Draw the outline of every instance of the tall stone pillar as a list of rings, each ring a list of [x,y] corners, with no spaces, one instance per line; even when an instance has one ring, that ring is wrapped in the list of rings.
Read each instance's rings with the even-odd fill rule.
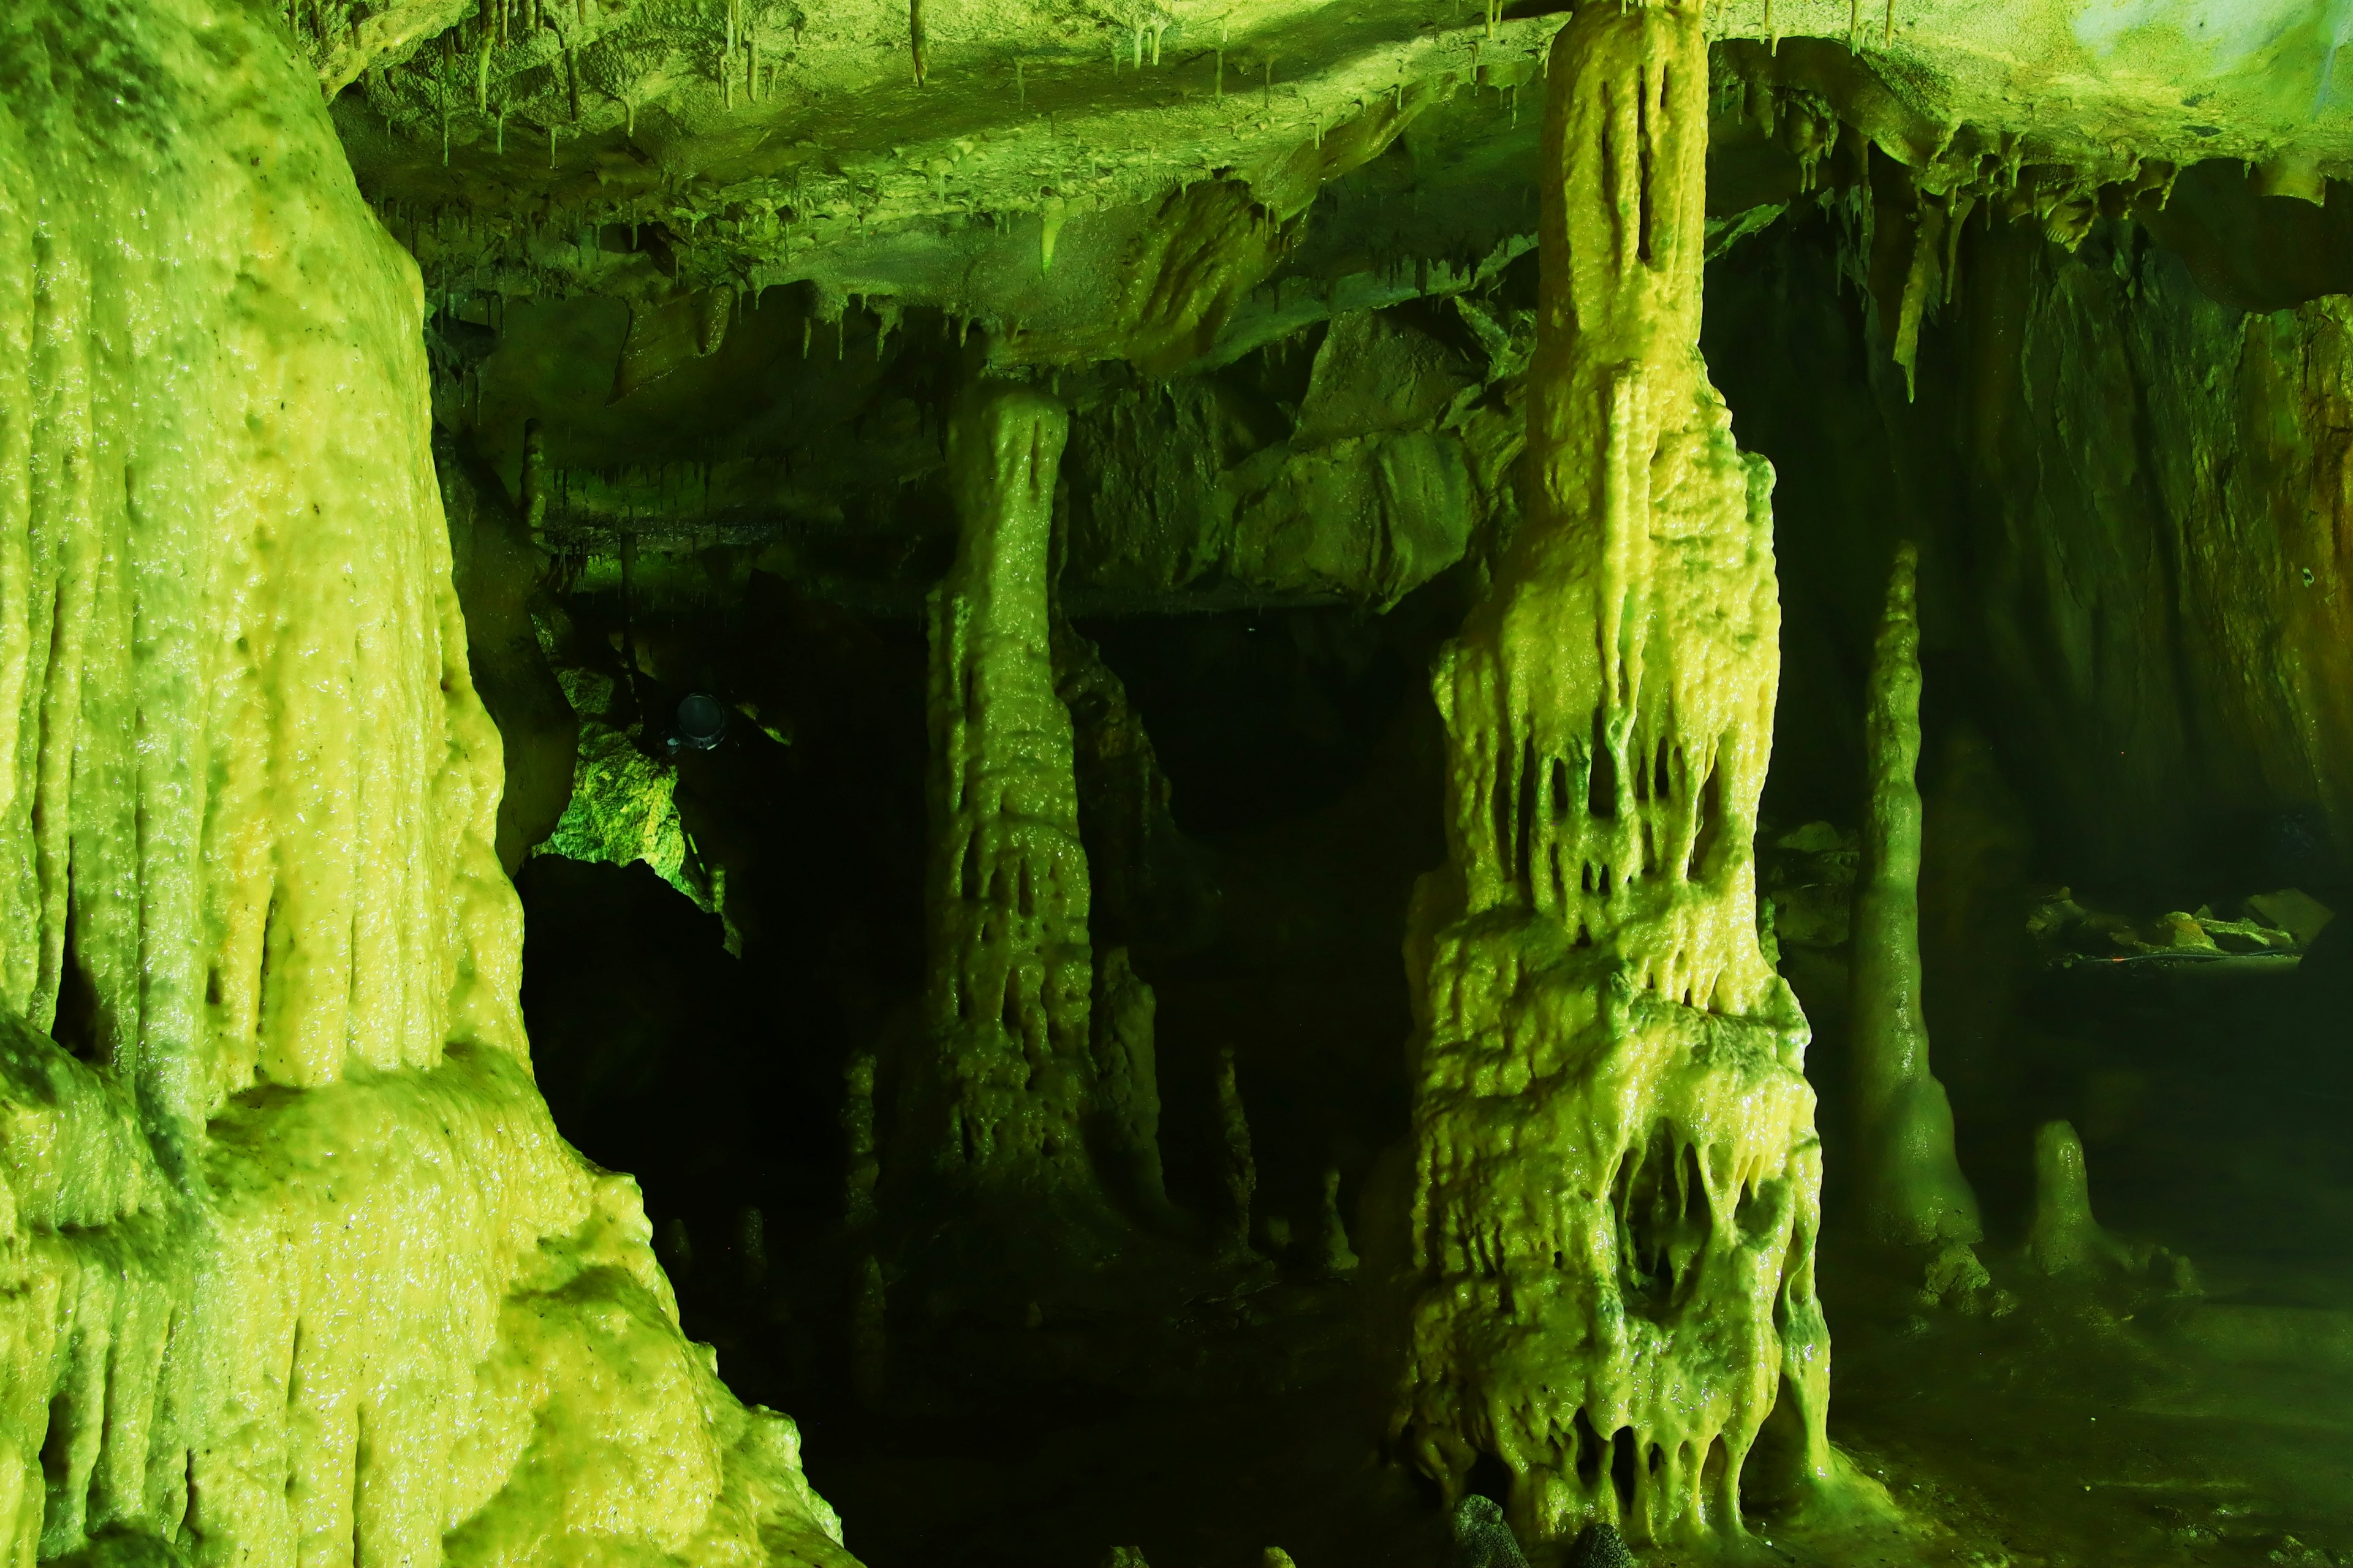
[[[737,1403],[681,1328],[634,1180],[588,1164],[559,1133],[533,1081],[519,1000],[522,911],[495,849],[502,743],[478,695],[436,473],[420,273],[363,199],[319,89],[276,7],[182,0],[0,6],[0,1553],[5,1560],[545,1568],[590,1561],[851,1565],[834,1514],[807,1487],[790,1421]]]
[[[1929,1038],[1922,1006],[1917,886],[1924,816],[1916,780],[1922,680],[1915,606],[1916,548],[1907,542],[1897,551],[1875,647],[1865,708],[1866,796],[1862,865],[1854,891],[1850,1014],[1857,1135],[1868,1225],[1873,1238],[1891,1247],[1967,1247],[1983,1238],[1978,1205],[1956,1157],[1954,1118],[1946,1091],[1930,1068]]]
[[[1066,410],[1039,393],[983,383],[960,402],[948,426],[948,459],[961,529],[956,562],[931,599],[929,833],[926,902],[932,970],[926,1009],[930,1043],[912,1098],[913,1152],[936,1174],[980,1188],[1067,1186],[1089,1182],[1083,1128],[1095,1079],[1089,1055],[1092,994],[1088,868],[1080,840],[1071,720],[1056,689],[1050,647],[1049,561],[1055,479],[1069,426]]]
[[[1418,1016],[1410,1192],[1396,1278],[1400,1346],[1393,1436],[1453,1496],[1485,1458],[1510,1476],[1507,1514],[1524,1539],[1559,1539],[1607,1520],[1639,1542],[1738,1533],[1743,1468],[1776,1469],[1775,1486],[1826,1473],[1827,1333],[1812,1282],[1820,1168],[1802,1013],[1757,942],[1752,841],[1779,670],[1768,464],[1738,451],[1699,352],[1708,67],[1699,5],[1586,0],[1553,43],[1545,138],[1538,343],[1529,376],[1528,514],[1433,679],[1448,736],[1448,863],[1418,888],[1407,944]],[[1777,1411],[1770,1460],[1757,1439]]]

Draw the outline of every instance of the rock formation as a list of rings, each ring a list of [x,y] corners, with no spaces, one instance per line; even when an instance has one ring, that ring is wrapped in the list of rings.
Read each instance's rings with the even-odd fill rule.
[[[430,450],[419,275],[361,200],[314,87],[261,8],[153,0],[132,6],[17,6],[0,18],[0,335],[16,373],[0,382],[0,1536],[14,1561],[556,1563],[597,1558],[845,1563],[832,1514],[802,1480],[792,1423],[736,1404],[680,1329],[633,1182],[587,1164],[558,1135],[534,1087],[516,1002],[520,918],[493,847],[501,749],[473,688]]]
[[[1079,832],[1071,718],[1055,689],[1050,643],[1049,552],[1057,470],[1068,430],[1067,412],[1041,395],[1005,386],[971,391],[949,423],[949,458],[961,528],[956,563],[931,602],[931,837],[926,899],[933,970],[925,1013],[932,1040],[908,1087],[910,1154],[962,1184],[1071,1186],[1087,1183],[1084,1125],[1092,1086],[1089,1052],[1092,963],[1088,929],[1090,883]]]
[[[2129,1248],[2106,1232],[2095,1220],[2091,1207],[2086,1163],[2080,1138],[2070,1122],[2056,1121],[2044,1123],[2037,1131],[2034,1153],[2035,1194],[2027,1248],[2031,1260],[2043,1274],[2056,1276],[2084,1271],[2100,1266],[2122,1268],[2129,1259]]]
[[[2353,817],[2353,216],[2350,12],[1989,0],[1713,8],[1683,0],[1482,7],[746,0],[17,0],[0,26],[0,1533],[26,1565],[848,1564],[786,1419],[738,1403],[717,1377],[811,1420],[825,1486],[881,1562],[1208,1563],[1443,1562],[1451,1512],[1465,1560],[1748,1562],[1957,1560],[1995,1498],[2011,1558],[2056,1562],[2109,1525],[2132,1562],[2353,1560],[2311,1433],[2338,1419],[2335,1340],[2327,1275],[2275,1268],[2343,1213],[2340,923],[2290,962],[2263,894],[2343,910]],[[1857,1043],[1853,1226],[1929,1254],[1855,1286],[1841,1431],[1899,1483],[1897,1520],[1829,1448],[1810,1024]],[[2039,1164],[2025,1253],[1980,1258],[1950,1107],[1978,1153]],[[690,693],[745,721],[707,752],[663,733]],[[2158,1235],[2213,1255],[2232,1299],[2198,1304]]]
[[[2114,1282],[2133,1280],[2154,1285],[2174,1296],[2195,1297],[2202,1292],[2196,1268],[2189,1258],[2153,1243],[2131,1241],[2111,1233],[2094,1218],[2090,1200],[2087,1163],[2080,1137],[2070,1122],[2054,1120],[2037,1128],[2034,1150],[2034,1197],[2025,1252],[2028,1261],[2043,1275],[2053,1278],[2078,1277]]]
[[[1418,889],[1407,945],[1419,1016],[1402,1366],[1392,1426],[1414,1459],[1454,1496],[1482,1455],[1510,1472],[1509,1517],[1524,1539],[1563,1542],[1596,1520],[1651,1541],[1740,1533],[1742,1478],[1776,1405],[1797,1439],[1769,1462],[1805,1476],[1826,1476],[1827,1331],[1812,1289],[1820,1170],[1802,1013],[1758,948],[1752,844],[1779,666],[1767,466],[1738,451],[1698,350],[1708,63],[1697,5],[1583,5],[1552,46],[1545,134],[1539,332],[1529,379],[1528,513],[1433,680],[1447,731],[1450,863]]]
[[[966,391],[947,425],[947,456],[960,529],[956,563],[930,599],[930,836],[926,895],[931,968],[923,1040],[902,1073],[895,1161],[885,1163],[885,1189],[932,1194],[900,1205],[904,1216],[938,1201],[975,1226],[957,1227],[955,1247],[982,1247],[990,1269],[1023,1270],[1000,1247],[1056,1253],[1065,1226],[1090,1228],[1110,1218],[1114,1195],[1155,1212],[1165,1205],[1156,1148],[1151,992],[1115,949],[1098,999],[1091,942],[1089,863],[1081,837],[1071,716],[1055,685],[1049,566],[1059,462],[1068,434],[1068,412],[1039,391],[985,382]]]
[[[1916,780],[1921,684],[1915,606],[1916,549],[1906,542],[1895,553],[1863,711],[1869,774],[1861,865],[1854,893],[1850,1021],[1856,1133],[1869,1228],[1883,1244],[1914,1247],[1974,1244],[1983,1237],[1976,1201],[1955,1155],[1953,1115],[1944,1089],[1930,1070],[1928,1034],[1922,1010],[1917,882],[1921,858],[1922,808]]]

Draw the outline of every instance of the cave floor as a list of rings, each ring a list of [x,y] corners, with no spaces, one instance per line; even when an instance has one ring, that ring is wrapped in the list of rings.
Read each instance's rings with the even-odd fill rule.
[[[2022,1260],[1995,1182],[1995,1238],[1980,1250],[2008,1303],[1981,1291],[1975,1310],[1920,1303],[1915,1281],[1834,1236],[1824,1242],[1821,1274],[1835,1339],[1831,1436],[1856,1469],[1883,1484],[1902,1521],[1854,1513],[1756,1521],[1748,1562],[2027,1568],[2353,1563],[2353,1285],[2339,1223],[2352,1192],[2325,1075],[2297,1074],[2277,985],[2200,977],[2090,975],[2028,994],[2075,1096],[2113,1102],[2120,1074],[2136,1084],[2128,1116],[2093,1108],[2094,1201],[2119,1234],[2163,1239],[2194,1258],[2200,1294],[2131,1280],[2066,1284],[2042,1279]],[[1354,1284],[1259,1268],[1154,1321],[1060,1325],[944,1340],[871,1408],[836,1393],[802,1404],[812,1477],[848,1520],[848,1544],[875,1568],[1098,1568],[1113,1546],[1134,1546],[1157,1568],[1254,1568],[1266,1546],[1281,1546],[1303,1568],[1437,1568],[1448,1556],[1435,1491],[1378,1454]],[[2072,1108],[2047,1084],[2017,1099],[2021,1117]],[[2241,1039],[2271,1044],[2268,1069],[2227,1046]],[[1653,1549],[1640,1559],[1658,1567],[1708,1559]]]
[[[1845,1267],[1848,1290],[1831,1289],[1837,1340],[1832,1436],[1907,1510],[1943,1521],[1968,1548],[1957,1560],[1995,1565],[2353,1563],[2353,1313],[2344,1310],[2353,1276],[2284,1268],[2277,1258],[2208,1259],[2205,1298],[2123,1303],[2028,1281],[2021,1268],[1994,1271],[2021,1287],[2022,1302],[2001,1319],[1949,1312],[1840,1310],[1865,1272],[1857,1259],[1829,1258],[1825,1272]]]
[[[2353,1563],[2353,1313],[2341,1310],[2353,1279],[2268,1258],[2210,1260],[2201,1299],[2056,1289],[1994,1254],[1995,1279],[2019,1287],[2019,1303],[2000,1316],[1920,1306],[1859,1253],[1833,1246],[1824,1256],[1837,1342],[1832,1436],[1853,1468],[1884,1485],[1902,1519],[1858,1514],[1752,1521],[1757,1540],[1736,1561],[1892,1567]],[[1113,1546],[1134,1546],[1158,1568],[1256,1568],[1265,1546],[1281,1546],[1303,1568],[1439,1568],[1449,1551],[1434,1490],[1376,1451],[1377,1415],[1364,1404],[1356,1290],[1348,1282],[1261,1276],[1165,1322],[966,1332],[912,1359],[877,1404],[836,1396],[801,1406],[812,1478],[847,1520],[847,1543],[874,1568],[1099,1568]],[[1653,1568],[1726,1560],[1653,1549],[1640,1557]]]

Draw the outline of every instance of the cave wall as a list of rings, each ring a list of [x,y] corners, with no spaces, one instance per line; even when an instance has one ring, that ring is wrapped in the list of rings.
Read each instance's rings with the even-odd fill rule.
[[[1971,458],[1985,506],[1978,567],[1989,647],[2045,763],[2020,779],[2050,799],[2099,874],[2126,881],[2232,876],[2248,816],[2316,805],[2340,836],[2353,826],[2353,602],[2346,598],[2348,314],[2341,295],[2262,315],[2242,315],[2201,295],[2179,259],[2136,234],[2119,233],[2103,255],[2071,263],[2014,247],[1991,258],[1974,323],[1980,358]]]
[[[1780,224],[1715,266],[1710,279],[1708,339],[1743,436],[1775,459],[1782,486],[1780,541],[1793,606],[1782,714],[1786,733],[1767,813],[1852,820],[1861,755],[1852,721],[1880,575],[1898,539],[1919,540],[1932,773],[1944,742],[1962,727],[1983,732],[2037,839],[2041,873],[2158,899],[2259,890],[2264,822],[2308,807],[2345,833],[2348,750],[2342,552],[2345,308],[2335,295],[2259,314],[2214,300],[2146,224],[2109,222],[2073,253],[2025,225],[1971,226],[1960,243],[1954,297],[1923,330],[1915,396],[1887,352],[1888,298],[1850,220],[1819,214]],[[1879,208],[1883,234],[1905,217],[1891,202]]]
[[[0,384],[0,1544],[12,1561],[550,1563],[608,1553],[691,1562],[843,1562],[837,1523],[802,1479],[792,1423],[736,1404],[680,1329],[632,1181],[586,1163],[558,1136],[533,1080],[516,1000],[520,911],[494,850],[502,751],[474,688],[431,451],[418,273],[361,201],[314,88],[263,9],[147,0],[136,4],[13,8],[0,22],[0,342],[25,374]]]

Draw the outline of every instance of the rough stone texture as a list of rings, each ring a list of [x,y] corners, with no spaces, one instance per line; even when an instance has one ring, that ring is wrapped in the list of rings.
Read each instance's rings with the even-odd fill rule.
[[[453,584],[463,611],[469,637],[468,664],[477,690],[500,733],[504,764],[496,842],[501,866],[512,875],[528,854],[554,830],[572,796],[580,721],[544,653],[529,603],[545,566],[520,512],[508,504],[493,475],[445,442],[436,444],[435,458],[451,542]]]
[[[2026,255],[2010,258],[1979,305],[1984,325],[2017,331],[2018,355],[1982,364],[1973,457],[1993,515],[1984,546],[1989,642],[2019,700],[2036,751],[2067,762],[2031,784],[2057,801],[2095,865],[2109,875],[2210,861],[2234,813],[2318,805],[2344,842],[2353,842],[2353,583],[2348,583],[2347,533],[2353,500],[2341,444],[2314,437],[2348,420],[2353,384],[2353,316],[2338,296],[2267,315],[2243,316],[2200,297],[2170,257],[2127,247],[2109,269],[2059,267]]]
[[[1778,663],[1767,467],[1739,453],[1697,350],[1706,132],[1706,68],[1697,8],[1594,2],[1556,42],[1546,116],[1541,305],[1529,386],[1528,511],[1432,683],[1448,733],[1449,864],[1418,889],[1407,944],[1419,1021],[1413,1141],[1395,1431],[1419,1465],[1454,1496],[1482,1454],[1511,1473],[1509,1516],[1525,1540],[1559,1542],[1598,1519],[1646,1541],[1739,1534],[1742,1472],[1767,1414],[1781,1403],[1797,1441],[1774,1464],[1826,1479],[1827,1334],[1811,1281],[1820,1173],[1802,1014],[1758,946],[1753,843]]]
[[[1888,297],[1866,291],[1859,311],[1841,291],[1864,267],[1850,216],[1831,213],[1774,232],[1711,273],[1709,347],[1743,435],[1780,468],[1778,549],[1791,601],[1783,640],[1792,684],[1775,773],[1788,821],[1860,815],[1861,729],[1834,708],[1860,685],[1884,595],[1880,570],[1901,536],[1921,543],[1920,653],[1930,679],[1930,761],[1946,766],[1938,727],[1962,719],[1984,738],[1969,762],[2015,872],[2031,828],[2035,875],[2127,889],[2169,907],[2345,872],[2341,862],[2255,880],[2261,819],[2308,807],[2346,840],[2353,731],[2348,691],[2342,456],[2319,432],[2344,416],[2348,320],[2339,296],[2254,314],[2203,293],[2186,258],[2141,221],[2106,223],[2072,256],[2025,226],[1970,220],[1958,246],[1955,295],[1923,327],[1915,402],[1884,353]],[[1960,1036],[1939,1024],[1940,1056],[1958,1074]],[[1932,785],[1927,831],[1934,873],[1938,804]]]
[[[947,437],[962,528],[957,563],[934,596],[931,634],[932,818],[927,898],[933,966],[926,1020],[932,1037],[912,1083],[913,1118],[901,1129],[912,1156],[979,1185],[1084,1181],[1084,1123],[1093,1088],[1089,1052],[1092,963],[1088,927],[1091,882],[1080,836],[1071,717],[1055,688],[1050,645],[1048,547],[1057,470],[1069,426],[1066,411],[1036,393],[983,385],[960,405]]]
[[[1251,268],[1269,218],[1293,219],[1324,180],[1377,153],[1411,120],[1464,91],[1539,89],[1540,61],[1559,14],[1493,19],[1386,1],[1341,13],[1301,0],[1096,2],[1090,0],[859,0],[820,7],[776,0],[406,0],[395,5],[290,0],[286,16],[332,94],[357,158],[372,186],[401,203],[464,205],[493,225],[454,249],[453,287],[601,268],[576,250],[582,225],[659,223],[665,252],[708,251],[703,281],[810,279],[832,297],[877,289],[1042,334],[1029,355],[1119,344],[1137,358],[1172,353]],[[1820,44],[1799,71],[1852,77],[1837,93],[1850,118],[1914,163],[1943,154],[1957,137],[2012,169],[2110,168],[2223,156],[2257,163],[2269,187],[2316,197],[2319,175],[2353,153],[2353,112],[2327,62],[2344,32],[2331,12],[2301,0],[2209,6],[2176,0],[2124,8],[2081,0],[1937,0],[1873,8],[1821,0],[1784,0],[1778,7],[1715,6],[1705,23],[1714,38]]]
[[[589,1166],[558,1137],[531,1076],[516,1000],[520,918],[492,845],[501,752],[473,686],[432,462],[417,272],[368,214],[302,69],[254,11],[177,0],[15,8],[0,20],[0,340],[19,374],[0,384],[0,1105],[9,1127],[0,1164],[0,1544],[16,1563],[70,1555],[279,1567],[328,1561],[556,1563],[609,1556],[716,1563],[844,1563],[835,1521],[802,1479],[792,1423],[736,1404],[680,1329],[632,1181]]]

